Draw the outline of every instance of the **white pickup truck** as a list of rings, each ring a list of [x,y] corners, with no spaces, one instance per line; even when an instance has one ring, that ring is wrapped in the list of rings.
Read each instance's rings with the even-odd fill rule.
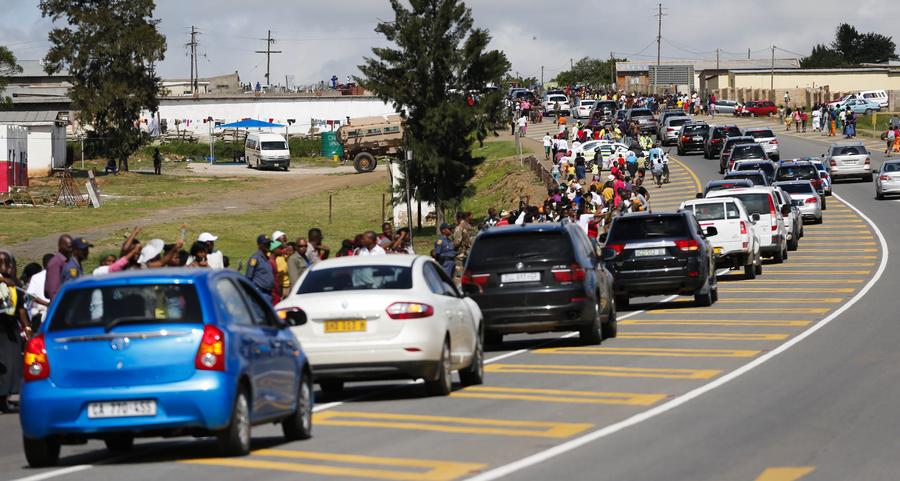
[[[708,238],[714,252],[717,267],[728,267],[732,269],[743,269],[745,278],[752,279],[762,272],[762,258],[760,252],[760,243],[754,224],[759,221],[759,214],[749,214],[740,199],[729,197],[718,197],[685,201],[680,207],[692,212],[702,228],[713,226],[717,229],[717,234]]]

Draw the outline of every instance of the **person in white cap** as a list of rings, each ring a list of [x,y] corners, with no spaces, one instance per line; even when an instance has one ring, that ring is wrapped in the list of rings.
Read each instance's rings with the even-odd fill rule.
[[[207,261],[209,268],[218,269],[224,269],[224,257],[221,251],[215,249],[214,244],[218,237],[208,232],[203,232],[198,237],[197,241],[206,243],[208,248]],[[193,257],[188,257],[185,265],[191,265],[194,261]]]
[[[164,248],[165,242],[161,239],[152,239],[142,246],[140,255],[137,262],[144,268],[151,267],[156,267],[155,265],[151,266],[150,263],[159,259]]]
[[[284,246],[287,242],[287,237],[285,233],[279,230],[277,230],[272,233],[271,240],[281,242]]]

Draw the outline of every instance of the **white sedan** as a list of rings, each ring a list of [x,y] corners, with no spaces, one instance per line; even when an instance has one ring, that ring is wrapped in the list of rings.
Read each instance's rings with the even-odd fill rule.
[[[476,303],[461,294],[440,266],[429,257],[408,255],[342,257],[319,262],[305,271],[287,298],[275,307],[283,315],[292,310],[302,310],[306,315],[307,322],[291,328],[301,342],[313,368],[315,377],[323,392],[341,392],[344,382],[396,379],[423,379],[429,395],[448,395],[452,387],[452,371],[457,369],[463,386],[483,383],[483,345],[482,314]]]

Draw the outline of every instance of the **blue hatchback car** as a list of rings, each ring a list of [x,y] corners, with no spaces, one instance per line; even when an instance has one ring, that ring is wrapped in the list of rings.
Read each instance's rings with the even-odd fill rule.
[[[299,342],[288,327],[306,322],[305,314],[298,309],[277,313],[243,277],[234,272],[218,270],[159,269],[85,278],[64,285],[52,304],[39,333],[27,342],[20,414],[25,455],[30,466],[49,466],[57,463],[61,444],[81,443],[88,439],[102,439],[110,451],[130,450],[136,437],[159,436],[215,436],[223,455],[243,455],[249,453],[251,425],[279,421],[288,440],[304,439],[310,437],[313,397],[311,368]]]

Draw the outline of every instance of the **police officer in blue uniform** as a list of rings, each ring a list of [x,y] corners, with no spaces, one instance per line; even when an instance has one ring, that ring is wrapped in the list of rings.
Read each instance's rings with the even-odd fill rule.
[[[274,273],[268,257],[268,253],[270,242],[265,235],[259,235],[257,239],[258,250],[249,258],[245,275],[250,281],[260,292],[267,302],[272,303],[272,294],[275,283]]]
[[[77,238],[72,240],[72,254],[68,261],[64,265],[61,274],[61,285],[66,283],[83,275],[82,262],[88,258],[89,250],[93,245],[89,243],[83,238]]]
[[[440,227],[441,234],[435,242],[433,252],[433,257],[442,267],[450,278],[453,279],[455,268],[455,258],[457,254],[456,250],[450,238],[453,228],[448,224],[444,223]]]

